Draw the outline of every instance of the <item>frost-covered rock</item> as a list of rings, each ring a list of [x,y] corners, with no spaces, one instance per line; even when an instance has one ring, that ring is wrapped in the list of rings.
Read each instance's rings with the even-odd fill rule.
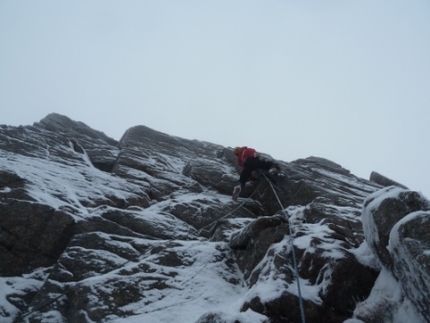
[[[384,266],[391,270],[393,266],[393,260],[387,248],[389,243],[390,233],[396,223],[402,219],[407,215],[416,211],[428,209],[429,207],[428,201],[417,193],[393,186],[381,190],[369,196],[364,203],[363,218],[363,226],[366,239],[369,245],[381,261]]]
[[[287,177],[279,178],[264,172],[252,174],[255,180],[245,186],[237,202],[231,200],[231,192],[237,182],[239,169],[230,148],[206,142],[175,137],[141,126],[131,127],[118,142],[82,123],[57,114],[51,114],[32,126],[18,127],[0,126],[0,321],[6,323],[84,323],[88,322],[123,323],[151,322],[206,323],[262,323],[301,322],[301,303],[307,323],[332,323],[362,319],[365,323],[373,310],[361,303],[355,309],[355,303],[367,298],[388,309],[384,315],[391,318],[398,309],[413,308],[424,311],[429,285],[419,283],[419,268],[427,268],[426,221],[427,211],[422,208],[423,198],[405,191],[405,212],[390,222],[391,229],[377,228],[363,214],[363,222],[377,237],[363,233],[361,213],[364,199],[381,188],[378,184],[357,177],[336,163],[322,158],[311,157],[291,162],[276,161]],[[387,303],[378,302],[374,285],[380,267],[373,254],[381,255],[392,270],[392,280],[408,281],[403,288],[387,291],[399,298]],[[368,200],[366,210],[376,210],[383,198],[380,192]],[[380,275],[375,286],[383,286],[389,280]],[[402,310],[403,319],[413,317],[410,311]],[[417,257],[405,265],[404,257]],[[385,248],[372,254],[370,248]],[[422,223],[420,230],[414,230],[417,222]]]
[[[362,216],[365,236],[370,248],[376,256],[383,268],[370,296],[367,300],[359,304],[354,315],[365,322],[430,322],[430,306],[428,301],[430,294],[430,202],[421,194],[395,186],[391,186],[380,190],[368,197],[365,202]]]
[[[430,306],[428,301],[430,298],[430,211],[417,211],[409,215],[397,223],[391,232],[390,237],[390,243],[388,247],[392,256],[394,266],[393,271],[395,275],[401,283],[404,292],[406,296],[415,306],[426,321],[430,321]]]

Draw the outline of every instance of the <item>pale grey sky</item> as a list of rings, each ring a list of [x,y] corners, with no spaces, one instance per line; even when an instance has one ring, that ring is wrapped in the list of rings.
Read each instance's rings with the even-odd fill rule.
[[[207,141],[227,146],[247,145],[285,161],[312,156],[324,157],[340,164],[357,176],[368,178],[372,169],[423,193],[430,198],[429,140],[430,134],[430,1],[426,0],[329,0],[282,1],[262,0],[172,1],[52,0],[24,1],[0,0],[0,124],[17,125],[32,124],[52,112],[61,113],[101,131],[118,140],[129,126],[142,125],[176,136]]]

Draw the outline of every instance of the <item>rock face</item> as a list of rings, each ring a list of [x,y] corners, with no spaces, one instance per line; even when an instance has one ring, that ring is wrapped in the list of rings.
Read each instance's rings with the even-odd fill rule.
[[[376,255],[386,274],[390,276],[389,280],[379,282],[369,300],[360,304],[355,312],[355,316],[366,322],[394,322],[399,309],[410,306],[417,310],[416,322],[430,322],[430,308],[428,300],[430,296],[430,202],[419,193],[403,189],[392,185],[369,196],[364,203],[363,216],[363,222],[365,237],[372,251]],[[399,285],[398,291],[393,291],[393,285]]]
[[[336,163],[321,158],[311,157],[290,162],[277,161],[286,177],[277,179],[264,172],[253,174],[255,181],[246,185],[236,203],[230,197],[238,178],[238,169],[232,150],[215,144],[175,137],[141,126],[130,128],[118,142],[84,124],[53,113],[32,126],[18,127],[0,126],[0,290],[0,321],[7,323],[29,322],[33,323],[132,322],[260,323],[301,322],[304,316],[308,323],[333,323],[346,321],[385,322],[379,317],[391,317],[409,302],[421,321],[428,322],[429,276],[429,202],[417,193],[394,187],[384,188],[378,184],[357,177]],[[381,279],[386,272],[399,286],[398,301],[387,304],[377,299],[375,303],[388,309],[377,318],[374,309],[358,301],[372,298],[376,287],[388,282]]]

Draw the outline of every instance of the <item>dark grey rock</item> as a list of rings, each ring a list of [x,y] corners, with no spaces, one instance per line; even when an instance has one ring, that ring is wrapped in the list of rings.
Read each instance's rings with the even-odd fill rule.
[[[214,280],[199,280],[207,274],[235,289],[247,289],[241,308],[259,313],[271,323],[300,322],[299,299],[296,291],[296,275],[320,293],[312,299],[303,299],[307,323],[338,323],[352,316],[355,303],[368,297],[379,270],[360,263],[353,254],[365,239],[381,261],[404,284],[405,296],[421,311],[425,311],[429,292],[426,276],[418,271],[428,268],[428,260],[421,251],[429,248],[427,231],[428,202],[417,193],[405,192],[380,204],[380,208],[371,210],[379,240],[364,234],[360,217],[364,199],[385,185],[356,177],[338,164],[323,158],[310,157],[290,162],[276,161],[286,177],[280,178],[261,171],[253,174],[255,181],[245,185],[237,202],[230,200],[240,172],[231,149],[210,143],[171,136],[143,126],[131,127],[118,142],[82,123],[57,114],[51,114],[33,126],[21,127],[0,126],[0,151],[5,162],[0,168],[0,272],[3,277],[25,275],[32,278],[34,288],[9,295],[10,307],[22,311],[15,321],[44,322],[55,312],[63,323],[100,322],[122,317],[159,313],[201,297],[209,303],[218,301],[207,294]],[[216,309],[196,317],[198,323],[245,323]],[[24,169],[33,163],[52,166],[58,173],[52,175],[49,167],[43,169],[51,176],[46,185],[46,173]],[[269,298],[257,293],[269,279],[277,283]],[[416,218],[397,225],[403,218],[415,212]],[[389,238],[395,227],[400,244]],[[396,307],[391,304],[387,308],[394,312]],[[365,209],[373,203],[368,199]],[[56,178],[63,180],[57,187]],[[49,201],[57,201],[54,208]]]
[[[370,181],[374,182],[384,187],[393,186],[397,186],[405,189],[409,189],[404,185],[399,183],[385,176],[380,174],[377,172],[373,171],[370,175]]]
[[[49,206],[29,202],[10,199],[0,199],[0,252],[1,256],[0,267],[0,276],[16,276],[31,272],[40,267],[49,267],[56,263],[59,257],[66,247],[73,235],[75,222],[72,216],[60,211],[57,211]]]

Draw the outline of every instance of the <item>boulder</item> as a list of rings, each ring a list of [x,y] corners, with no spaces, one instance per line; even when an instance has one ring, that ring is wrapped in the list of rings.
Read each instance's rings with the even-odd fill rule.
[[[16,276],[30,273],[40,267],[47,267],[55,264],[73,236],[75,223],[73,217],[66,213],[56,210],[50,206],[38,204],[33,202],[22,201],[11,199],[0,199],[0,252],[1,256],[0,267],[0,276]]]
[[[372,181],[384,187],[393,186],[402,187],[400,188],[409,189],[404,185],[399,183],[377,172],[373,171],[370,176],[370,181]]]
[[[363,217],[363,227],[366,240],[369,246],[381,262],[384,267],[391,271],[393,270],[393,260],[387,248],[389,244],[390,234],[395,224],[412,212],[429,209],[429,202],[417,192],[410,191],[394,186],[390,186],[379,191],[369,196],[364,202]]]
[[[365,321],[392,320],[396,312],[411,312],[411,307],[415,309],[414,320],[418,322],[430,322],[428,299],[430,295],[430,259],[428,252],[430,245],[430,202],[422,194],[395,186],[391,186],[380,190],[369,196],[365,201],[362,215],[364,232],[368,245],[383,267],[380,277],[369,297],[369,301],[365,301],[358,305],[354,313],[356,317]]]

